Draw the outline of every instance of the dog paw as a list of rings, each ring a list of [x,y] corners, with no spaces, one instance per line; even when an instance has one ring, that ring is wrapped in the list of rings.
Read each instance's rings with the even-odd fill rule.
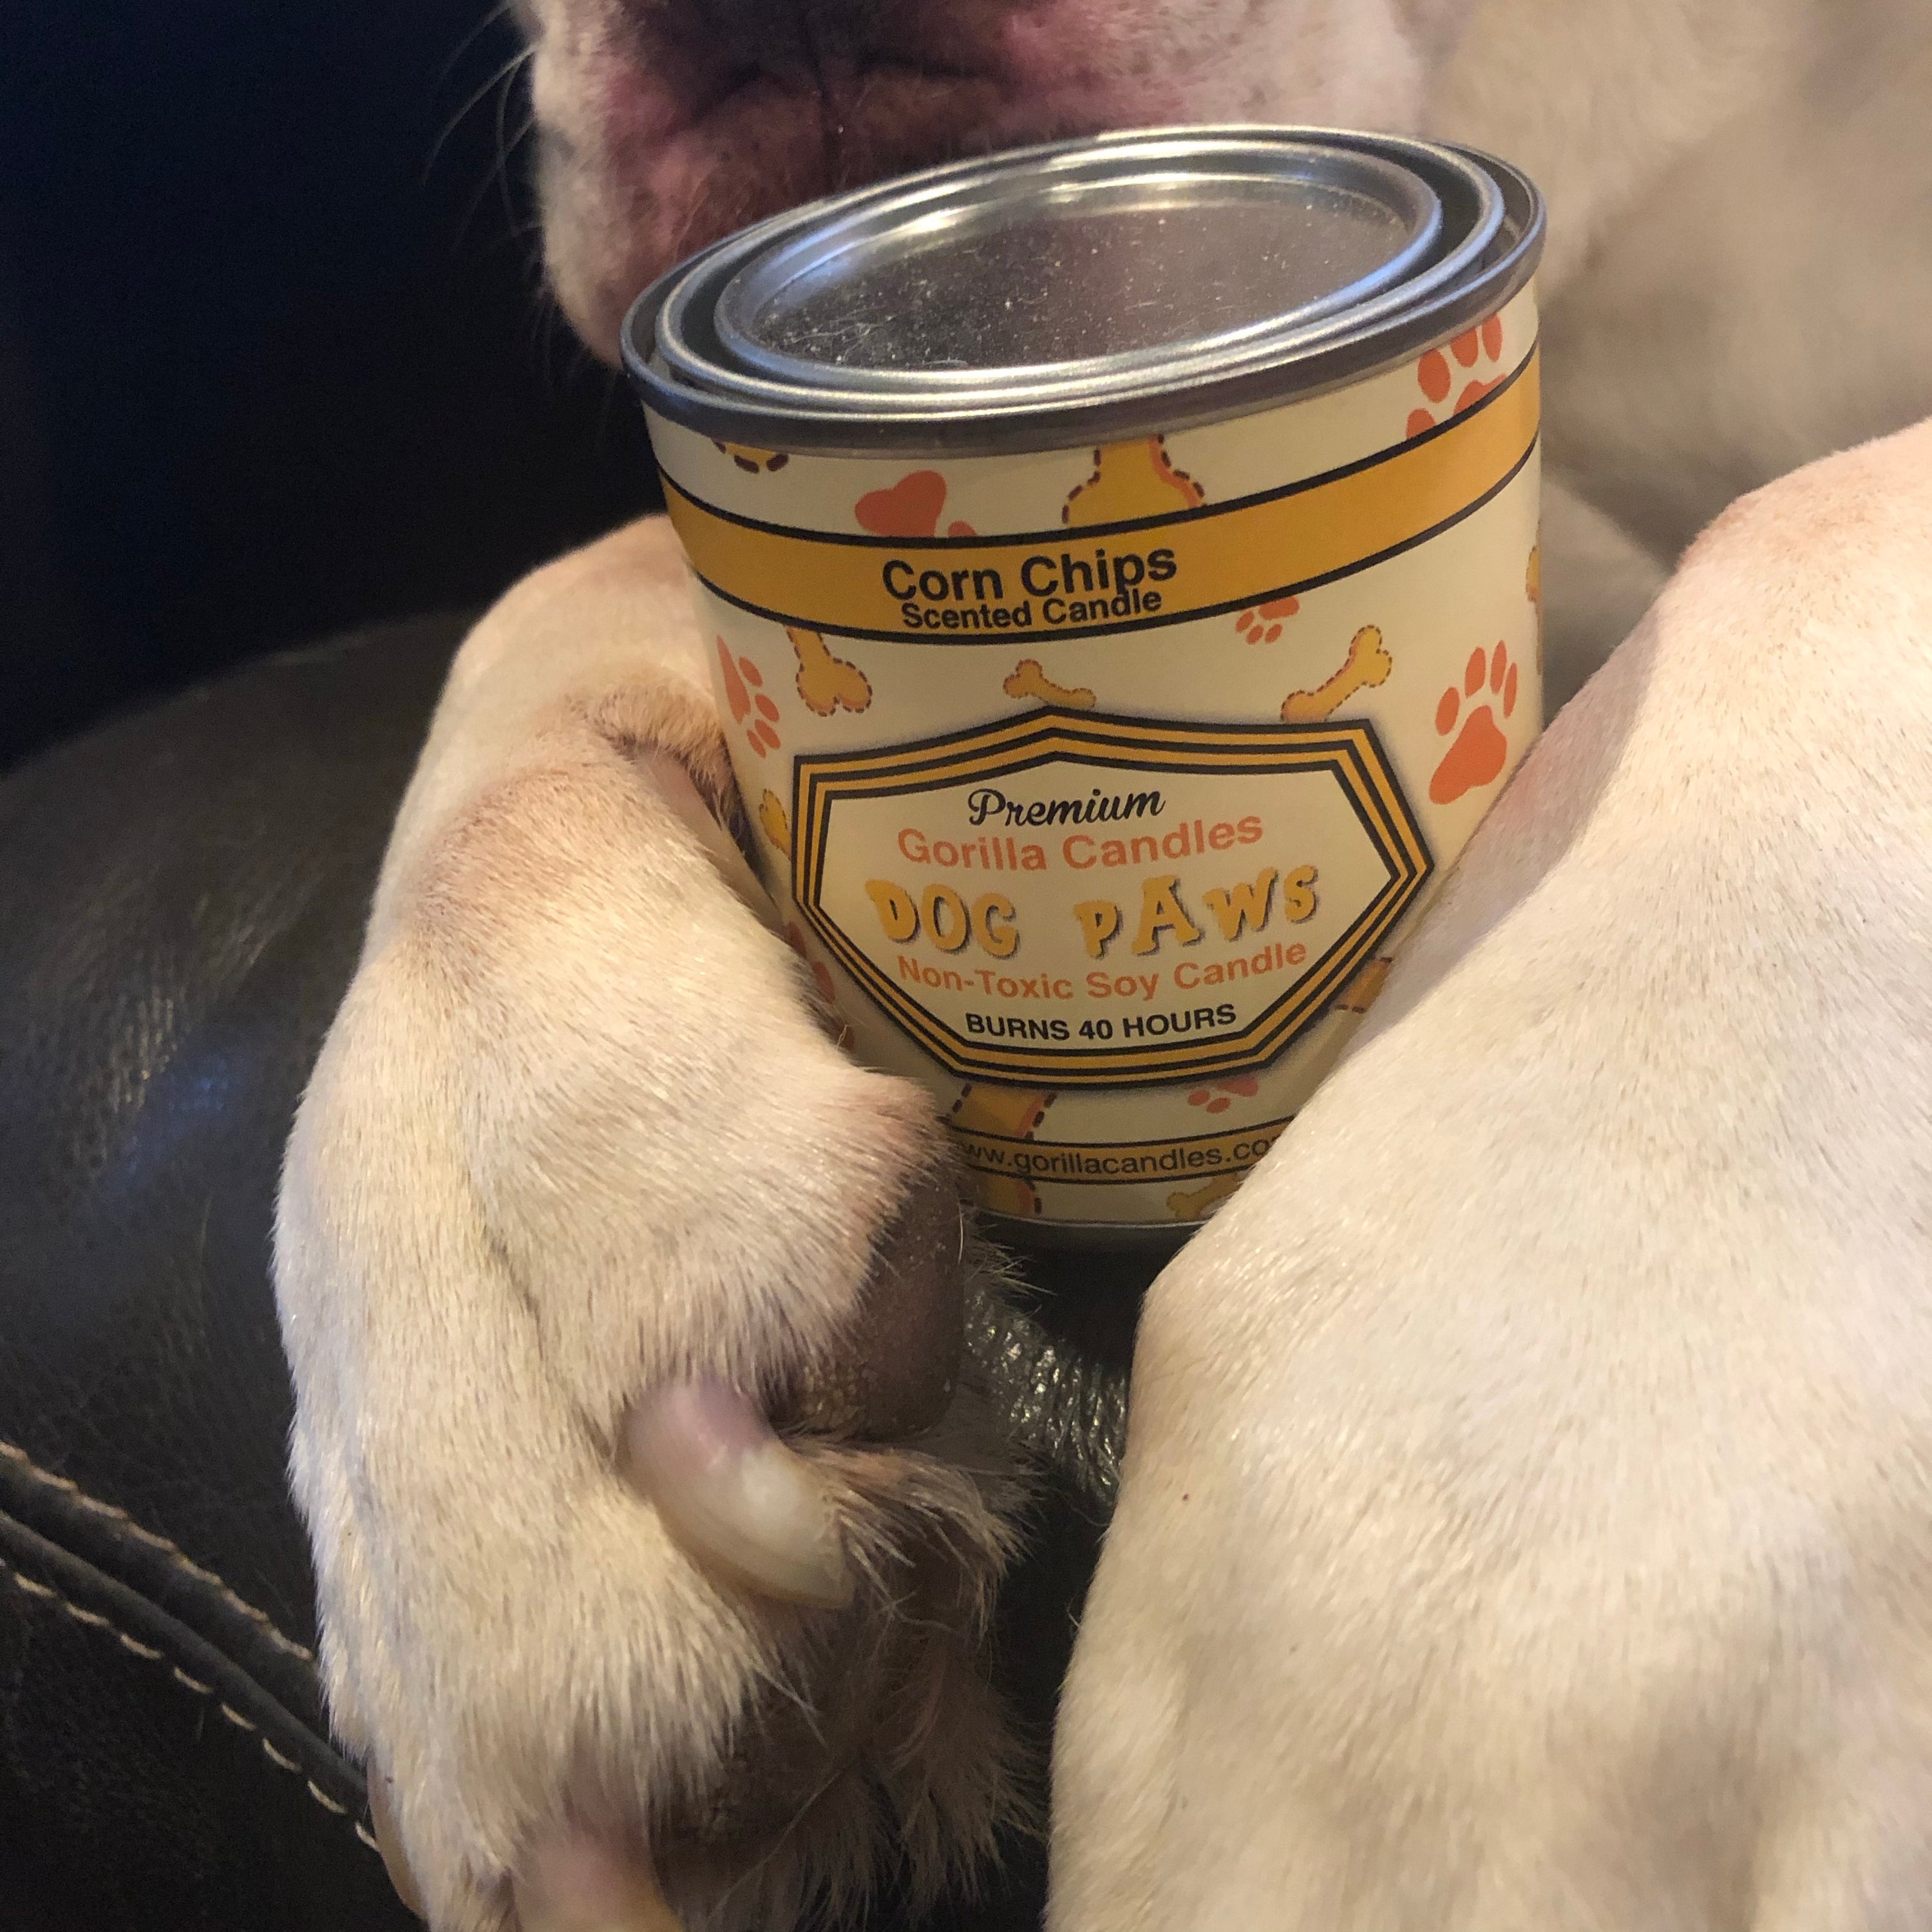
[[[368,1765],[379,1838],[434,1926],[468,1932],[782,1930],[817,1906],[842,1916],[894,1864],[915,1897],[983,1854],[1012,1804],[1013,1757],[980,1658],[984,1620],[1009,1550],[1012,1487],[958,1363],[970,1254],[929,1104],[910,1087],[855,1067],[827,1037],[796,958],[727,884],[731,841],[692,822],[696,793],[576,718],[512,776],[481,789],[384,883],[365,956],[306,1092],[288,1152],[277,1232],[277,1294],[297,1394],[292,1472],[316,1552],[324,1676],[336,1726]]]

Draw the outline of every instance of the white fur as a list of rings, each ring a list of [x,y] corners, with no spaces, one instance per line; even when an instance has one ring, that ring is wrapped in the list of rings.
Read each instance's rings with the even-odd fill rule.
[[[1127,1487],[1070,1692],[1055,1858],[1066,1932],[1155,1925],[1879,1924],[1820,1904],[1852,1869],[1919,1886],[1918,1845],[1880,1816],[1919,1792],[1918,1666],[1909,1654],[1927,1505],[1906,1194],[1926,1178],[1918,935],[1924,934],[1925,717],[1923,436],[1815,474],[1738,513],[1526,770],[1383,999],[1373,1038],[1156,1294],[1139,1366]],[[752,916],[652,772],[668,751],[728,817],[730,779],[673,542],[652,520],[556,563],[512,591],[464,646],[391,844],[362,959],[291,1140],[277,1242],[277,1286],[298,1396],[293,1471],[316,1546],[331,1708],[380,1780],[438,1928],[514,1926],[512,1878],[584,1826],[642,1862],[690,1798],[787,1757],[772,1700],[893,1752],[903,1775],[812,1810],[749,1877],[671,1853],[665,1888],[693,1924],[784,1926],[815,1886],[855,1888],[904,1817],[931,1872],[981,1841],[1004,1801],[1000,1734],[971,1664],[976,1617],[1003,1556],[998,1491],[967,1410],[921,1449],[814,1452],[870,1587],[842,1624],[710,1582],[618,1472],[622,1415],[646,1389],[694,1372],[768,1393],[837,1355],[879,1232],[934,1154],[926,1103],[829,1045],[785,949]],[[985,52],[987,140],[1148,119],[1311,118],[1437,128],[1520,160],[1550,190],[1548,596],[1552,686],[1567,695],[1640,614],[1705,516],[1802,458],[1932,407],[1926,56],[1910,0],[924,0],[877,14],[908,43],[958,30],[954,67]],[[662,250],[705,238],[658,221],[650,112],[626,113],[655,11],[602,0],[530,0],[554,272],[595,344]],[[694,208],[743,213],[806,180],[759,147],[726,149]],[[862,1638],[929,1692],[916,1721],[844,1661]],[[1724,1917],[1746,1875],[1786,1917]]]
[[[890,1614],[933,1622],[924,1686],[941,1710],[884,1709],[879,1735],[908,1756],[895,1805],[910,1838],[979,1843],[998,1811],[1004,1759],[970,1654],[1002,1538],[978,1484],[922,1457],[820,1456],[871,1586],[851,1616],[818,1622],[706,1582],[616,1471],[621,1415],[644,1390],[694,1371],[766,1390],[836,1346],[885,1215],[933,1155],[929,1108],[912,1090],[858,1070],[836,1052],[802,996],[795,958],[739,902],[632,763],[655,742],[679,747],[716,789],[723,758],[694,683],[681,570],[665,526],[624,531],[520,586],[466,644],[393,837],[360,969],[305,1094],[286,1162],[275,1257],[284,1332],[299,1394],[293,1478],[316,1546],[326,1685],[338,1731],[394,1784],[392,1810],[436,1924],[470,1928],[509,1924],[508,1875],[569,1811],[640,1838],[758,1738],[759,1696],[860,1702],[866,1673],[839,1654]],[[692,1878],[683,1898],[719,1926],[769,1923],[820,1884],[853,1886],[874,1857],[869,1787],[821,1806],[801,1840],[736,1892]],[[896,1557],[932,1533],[963,1578],[956,1598],[900,1574]]]
[[[1700,541],[1642,626],[1534,751],[1400,958],[1359,1042],[1246,1187],[1154,1286],[1138,1335],[1124,1485],[1065,1696],[1056,1748],[1055,1932],[1258,1927],[1539,1932],[1549,1927],[1838,1932],[1924,1926],[1932,1890],[1932,423],[1808,469],[1732,507]]]
[[[1932,16],[1916,0],[1481,0],[1425,118],[1432,130],[1509,157],[1536,178],[1550,206],[1550,242],[1540,281],[1544,302],[1546,699],[1564,704],[1636,620],[1698,529],[1736,496],[1825,452],[1904,425],[1932,409],[1932,331],[1912,323],[1932,301],[1932,236],[1923,212],[1932,196]]]

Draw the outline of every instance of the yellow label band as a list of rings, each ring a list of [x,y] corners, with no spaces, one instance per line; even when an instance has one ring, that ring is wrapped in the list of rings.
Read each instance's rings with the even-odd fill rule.
[[[849,637],[904,641],[982,644],[1118,634],[1234,610],[1346,575],[1419,543],[1462,519],[1500,490],[1526,462],[1538,434],[1538,351],[1493,392],[1438,428],[1342,470],[1231,503],[1109,525],[992,538],[880,538],[779,528],[713,509],[665,478],[667,508],[698,576],[727,601],[778,622]]]

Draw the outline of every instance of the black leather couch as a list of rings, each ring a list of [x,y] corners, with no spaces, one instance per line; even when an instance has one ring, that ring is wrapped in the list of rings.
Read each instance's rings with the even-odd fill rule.
[[[332,1744],[317,1693],[314,1602],[306,1544],[284,1484],[290,1399],[268,1274],[273,1199],[281,1149],[304,1075],[350,973],[383,841],[461,624],[452,619],[392,626],[263,663],[44,753],[0,782],[0,1186],[7,1238],[0,1252],[0,1932],[336,1932],[410,1925],[374,1848],[360,1773]],[[1042,1742],[1110,1490],[1138,1277],[1041,1264],[1024,1318],[976,1339],[997,1394],[1048,1476],[998,1627],[998,1670]],[[929,1926],[1010,1932],[1036,1924],[1044,1863],[1038,1846],[1017,1842],[980,1900],[950,1901]],[[907,1923],[889,1900],[876,1922]]]

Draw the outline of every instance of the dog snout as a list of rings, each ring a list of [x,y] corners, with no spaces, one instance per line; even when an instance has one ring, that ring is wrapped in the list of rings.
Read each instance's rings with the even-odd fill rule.
[[[879,49],[885,10],[881,0],[691,0],[686,30],[698,37],[708,52],[746,70],[814,78],[859,64]]]

